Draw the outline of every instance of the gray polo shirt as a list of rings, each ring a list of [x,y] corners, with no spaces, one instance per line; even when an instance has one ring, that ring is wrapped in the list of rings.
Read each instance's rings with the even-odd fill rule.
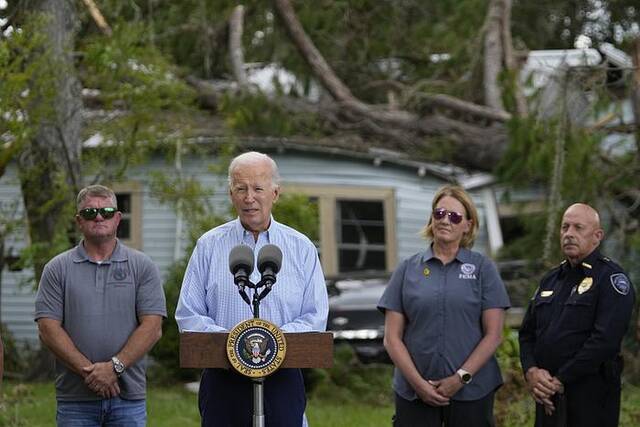
[[[139,326],[138,315],[159,315],[166,317],[165,297],[158,269],[148,256],[118,242],[109,260],[98,263],[90,260],[81,241],[78,246],[53,258],[44,268],[35,302],[35,319],[48,318],[59,320],[78,350],[94,363],[108,361],[122,349],[131,334]],[[56,361],[56,394],[59,401],[85,401],[102,399],[85,385],[83,378],[68,369],[60,360]],[[144,399],[146,390],[146,359],[142,358],[126,369],[119,381],[122,399]]]
[[[509,308],[510,302],[503,283],[494,264],[482,254],[461,248],[453,261],[444,265],[437,259],[430,248],[403,261],[393,274],[378,304],[380,311],[390,310],[402,313],[407,317],[403,339],[417,369],[424,378],[436,380],[452,375],[461,367],[483,336],[481,319],[482,311],[493,308]],[[474,376],[473,380],[453,396],[454,400],[478,400],[503,383],[496,358],[492,357]],[[394,389],[403,399],[414,400],[418,396],[396,367],[393,382]]]

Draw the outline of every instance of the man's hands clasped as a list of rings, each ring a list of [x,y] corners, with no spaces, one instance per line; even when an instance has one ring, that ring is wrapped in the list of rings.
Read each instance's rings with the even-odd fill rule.
[[[555,411],[555,407],[551,398],[557,393],[564,394],[564,386],[557,378],[552,376],[547,370],[535,367],[532,367],[527,371],[526,376],[527,386],[535,401],[544,406],[545,412],[547,415],[551,415]]]
[[[83,368],[82,369],[85,374],[85,384],[93,391],[103,398],[112,398],[117,396],[120,394],[120,390],[118,382],[118,378],[113,368],[112,361],[106,362],[98,362]]]

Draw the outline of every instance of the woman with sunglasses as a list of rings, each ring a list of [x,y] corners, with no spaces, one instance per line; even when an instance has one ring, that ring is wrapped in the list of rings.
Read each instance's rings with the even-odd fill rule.
[[[494,426],[493,407],[495,390],[503,383],[494,354],[501,341],[505,310],[510,306],[508,295],[495,266],[487,257],[471,249],[479,228],[477,211],[470,197],[461,187],[445,186],[435,194],[432,204],[432,213],[421,234],[431,243],[425,250],[401,262],[392,277],[377,307],[385,313],[385,328],[384,345],[395,366],[393,382],[396,404],[393,426],[481,427]]]

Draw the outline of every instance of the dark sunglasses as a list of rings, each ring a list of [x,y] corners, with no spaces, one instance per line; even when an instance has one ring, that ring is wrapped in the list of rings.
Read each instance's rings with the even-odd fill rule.
[[[459,224],[463,220],[464,216],[458,212],[452,211],[448,211],[443,208],[438,208],[433,211],[433,217],[437,220],[442,220],[446,216],[448,216],[451,223],[455,224]]]
[[[94,220],[99,213],[103,219],[110,219],[114,216],[118,209],[114,207],[103,207],[101,208],[85,208],[79,211],[78,214],[81,217],[86,220]]]

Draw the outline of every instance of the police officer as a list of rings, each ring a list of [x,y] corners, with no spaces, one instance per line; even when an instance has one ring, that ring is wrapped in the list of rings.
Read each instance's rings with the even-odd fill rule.
[[[619,354],[622,340],[627,329],[634,304],[634,288],[621,267],[599,252],[598,247],[604,235],[596,210],[585,204],[574,204],[564,212],[560,233],[561,248],[567,259],[544,276],[527,310],[519,335],[522,365],[528,387],[536,403],[536,427],[562,425],[569,427],[606,427],[618,425],[620,403],[622,360]]]

